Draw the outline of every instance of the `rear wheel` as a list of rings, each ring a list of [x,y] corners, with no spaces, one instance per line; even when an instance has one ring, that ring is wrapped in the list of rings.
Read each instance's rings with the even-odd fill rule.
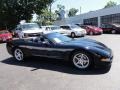
[[[14,53],[14,58],[18,61],[24,61],[24,54],[22,50],[18,48],[14,49],[13,55]]]
[[[111,33],[114,34],[116,33],[116,30],[112,30]]]
[[[77,51],[79,52],[75,52],[72,57],[72,64],[77,68],[82,70],[86,70],[86,69],[90,68],[90,67],[92,64],[92,60],[90,59],[92,59],[90,55],[87,53],[83,51]]]

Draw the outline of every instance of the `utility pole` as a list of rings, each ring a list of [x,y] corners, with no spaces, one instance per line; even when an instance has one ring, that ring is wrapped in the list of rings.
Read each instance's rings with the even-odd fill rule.
[[[50,4],[50,23],[51,21],[51,16],[52,10],[51,12],[52,4],[51,2]]]
[[[80,5],[80,15],[82,12],[82,7]]]

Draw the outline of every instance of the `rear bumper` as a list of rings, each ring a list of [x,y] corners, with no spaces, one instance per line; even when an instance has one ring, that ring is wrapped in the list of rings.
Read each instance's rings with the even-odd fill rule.
[[[12,55],[13,54],[12,49],[12,48],[7,42],[6,47],[6,48],[9,54]]]
[[[102,34],[104,32],[94,32],[94,34]]]

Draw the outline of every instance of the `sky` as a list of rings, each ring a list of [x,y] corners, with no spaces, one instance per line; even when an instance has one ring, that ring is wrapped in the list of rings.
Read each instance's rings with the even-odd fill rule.
[[[77,15],[80,14],[80,6],[81,8],[81,13],[86,13],[90,11],[93,11],[101,9],[105,6],[108,1],[113,1],[118,3],[116,4],[120,4],[120,0],[55,0],[57,1],[53,3],[52,8],[53,13],[56,9],[57,11],[57,5],[60,4],[65,6],[65,10],[66,12],[71,8],[75,8],[79,10],[79,13],[78,11]],[[33,15],[33,21],[35,21],[37,16],[35,15]]]
[[[79,10],[80,12],[80,7],[81,7],[81,13],[87,13],[85,12],[94,11],[100,9],[101,9],[105,6],[108,1],[111,1],[109,0],[55,0],[57,1],[53,3],[52,7],[52,11],[58,10],[57,9],[57,5],[60,4],[65,6],[65,11],[67,11],[71,8],[74,8],[79,9]],[[120,4],[120,0],[110,0],[113,1],[117,2],[117,4]],[[80,13],[79,11],[78,14],[80,14]]]

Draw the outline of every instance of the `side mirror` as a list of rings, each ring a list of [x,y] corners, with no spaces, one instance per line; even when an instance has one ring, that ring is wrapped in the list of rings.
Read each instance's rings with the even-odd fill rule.
[[[40,38],[40,40],[42,43],[43,44],[47,46],[49,45],[49,42],[43,38]]]
[[[44,41],[42,42],[45,46],[49,46],[49,42],[48,41]]]

